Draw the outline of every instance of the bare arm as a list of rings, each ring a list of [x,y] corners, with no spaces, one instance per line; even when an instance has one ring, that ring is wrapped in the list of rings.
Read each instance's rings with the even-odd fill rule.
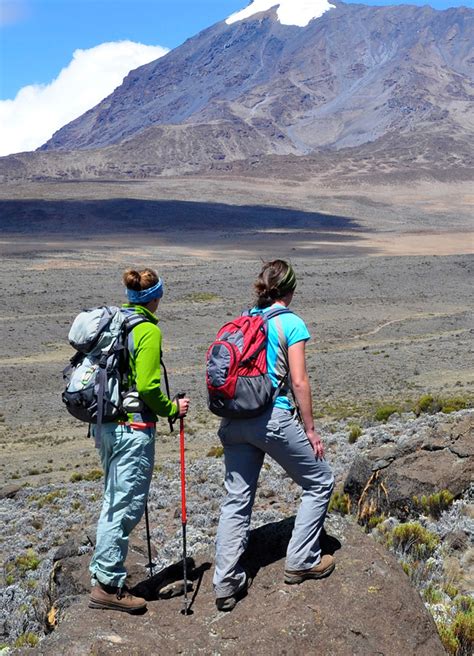
[[[315,431],[314,424],[310,383],[306,368],[305,353],[305,341],[301,341],[290,346],[288,350],[289,366],[293,391],[300,410],[301,416],[306,434],[312,446],[316,456],[319,458],[324,458],[324,449],[319,434]]]

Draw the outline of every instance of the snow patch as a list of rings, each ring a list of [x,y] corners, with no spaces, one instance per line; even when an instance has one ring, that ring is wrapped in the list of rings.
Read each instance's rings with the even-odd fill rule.
[[[312,19],[321,17],[325,12],[336,7],[325,0],[280,0],[280,3],[273,0],[254,0],[249,6],[242,10],[233,14],[226,19],[227,24],[232,24],[250,17],[255,14],[266,11],[274,7],[278,6],[277,16],[280,23],[284,25],[293,25],[301,27],[306,27]]]

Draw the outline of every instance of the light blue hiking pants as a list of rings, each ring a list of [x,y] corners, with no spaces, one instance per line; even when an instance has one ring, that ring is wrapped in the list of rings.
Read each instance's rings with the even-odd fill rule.
[[[293,532],[287,551],[286,568],[290,570],[300,570],[309,569],[320,562],[321,556],[319,538],[334,485],[334,478],[327,461],[316,459],[311,445],[303,429],[290,411],[274,408],[272,412],[252,419],[223,420],[218,433],[224,447],[225,465],[225,485],[227,494],[221,510],[216,543],[216,559],[213,583],[216,597],[223,597],[231,595],[240,589],[245,581],[245,573],[238,561],[247,547],[251,516],[259,475],[266,453],[279,463],[287,473],[303,490]]]
[[[101,460],[104,471],[104,497],[102,509],[97,528],[96,548],[90,566],[93,585],[96,579],[103,584],[121,587],[125,584],[127,573],[124,565],[128,550],[129,534],[141,519],[143,515],[153,472],[155,445],[155,429],[151,428],[139,430],[116,424],[104,424],[102,430],[100,453]]]

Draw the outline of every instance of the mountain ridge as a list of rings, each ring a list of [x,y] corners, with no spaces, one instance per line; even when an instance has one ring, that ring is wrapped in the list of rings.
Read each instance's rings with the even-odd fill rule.
[[[473,132],[474,85],[471,77],[474,55],[470,34],[474,31],[474,11],[463,7],[439,11],[427,6],[374,7],[336,2],[335,7],[304,27],[280,24],[276,7],[231,24],[222,21],[206,29],[160,59],[128,73],[122,85],[98,105],[61,129],[36,152],[46,155],[70,152],[71,161],[77,159],[94,176],[114,175],[125,176],[173,175],[200,171],[233,170],[234,164],[264,167],[268,157],[324,158],[330,168],[340,162],[340,153],[356,161],[380,156],[385,143],[388,149],[381,154],[399,170],[397,142],[411,144],[413,169],[458,170],[462,179],[473,164],[468,148]],[[56,177],[71,177],[63,168],[55,170],[55,158],[21,156],[22,166],[18,167],[18,159],[0,162],[0,172],[7,181],[22,167],[28,176],[42,160]]]

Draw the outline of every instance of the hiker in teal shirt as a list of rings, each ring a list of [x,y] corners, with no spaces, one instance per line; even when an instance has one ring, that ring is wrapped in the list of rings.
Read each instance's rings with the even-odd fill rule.
[[[222,505],[216,539],[216,560],[213,580],[217,610],[230,612],[246,593],[250,582],[249,575],[240,561],[248,544],[251,516],[260,472],[266,455],[274,459],[302,489],[301,499],[287,553],[283,580],[288,584],[298,584],[307,580],[324,578],[334,570],[335,560],[332,555],[322,553],[320,537],[334,484],[334,478],[330,466],[324,458],[324,447],[314,424],[310,383],[306,365],[305,345],[310,335],[305,323],[297,314],[286,312],[269,318],[266,355],[267,369],[275,389],[280,389],[272,407],[254,418],[222,418],[219,435],[224,448],[226,497]],[[290,264],[281,259],[265,263],[255,285],[257,302],[250,314],[269,313],[279,309],[287,309],[292,302],[296,287],[296,276]]]
[[[176,404],[162,391],[160,374],[161,358],[161,332],[155,315],[163,292],[163,282],[152,269],[145,269],[141,271],[127,270],[123,277],[129,302],[121,309],[126,314],[140,314],[146,320],[133,327],[128,339],[129,365],[128,379],[129,389],[124,401],[128,416],[120,422],[103,424],[100,447],[100,456],[104,471],[105,484],[103,505],[98,524],[95,552],[90,565],[92,584],[89,607],[124,611],[130,613],[143,611],[146,606],[145,600],[129,593],[125,586],[127,573],[125,564],[128,548],[129,534],[142,518],[149,490],[154,464],[156,423],[158,416],[175,418],[185,416],[189,407],[189,398],[179,399]]]

